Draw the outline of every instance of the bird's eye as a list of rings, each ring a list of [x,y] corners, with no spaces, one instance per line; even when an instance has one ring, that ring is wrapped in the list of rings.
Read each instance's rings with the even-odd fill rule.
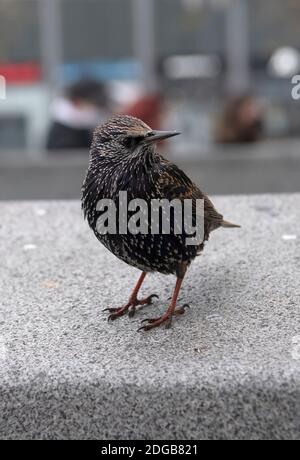
[[[126,137],[124,138],[122,144],[123,142],[124,147],[128,148],[129,150],[132,147],[133,139],[131,136]]]
[[[122,144],[128,149],[132,149],[132,150],[136,148],[137,146],[144,138],[143,136],[128,136],[124,138]]]

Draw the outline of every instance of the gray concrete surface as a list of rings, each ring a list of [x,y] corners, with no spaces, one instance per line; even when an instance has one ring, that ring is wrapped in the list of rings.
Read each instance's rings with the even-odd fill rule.
[[[300,182],[299,178],[300,164],[300,139],[292,140],[268,141],[252,145],[218,146],[205,154],[195,151],[185,150],[172,156],[171,142],[169,146],[170,152],[166,154],[187,172],[207,193],[222,194],[292,193],[300,192]],[[80,189],[78,185],[82,182],[88,163],[88,152],[82,152],[72,153],[60,152],[54,155],[38,152],[31,152],[30,156],[22,155],[12,151],[6,154],[0,153],[0,200],[56,199],[78,199],[80,195]]]
[[[44,439],[63,438],[134,439],[300,439],[300,294],[299,277],[300,255],[300,195],[263,196],[218,198],[214,199],[219,209],[230,219],[243,225],[241,230],[220,230],[213,234],[204,254],[192,265],[185,282],[179,303],[188,302],[192,308],[183,317],[176,319],[171,330],[160,329],[147,334],[136,332],[141,319],[164,311],[174,283],[174,278],[152,274],[146,282],[142,293],[158,293],[161,299],[131,320],[127,317],[111,324],[107,323],[103,308],[122,304],[126,299],[138,275],[137,271],[117,260],[97,242],[83,221],[78,202],[0,203],[0,438]]]

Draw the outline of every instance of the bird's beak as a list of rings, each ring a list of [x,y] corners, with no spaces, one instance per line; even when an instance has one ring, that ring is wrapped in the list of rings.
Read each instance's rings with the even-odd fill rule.
[[[176,136],[181,134],[180,132],[174,131],[153,131],[145,138],[144,142],[149,143],[157,142],[162,140]]]

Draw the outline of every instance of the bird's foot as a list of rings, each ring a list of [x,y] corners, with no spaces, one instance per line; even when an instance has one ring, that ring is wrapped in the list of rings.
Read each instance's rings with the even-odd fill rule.
[[[149,323],[142,326],[138,329],[138,332],[143,330],[144,331],[148,331],[155,328],[159,327],[164,324],[165,324],[166,329],[170,328],[172,324],[172,317],[175,316],[183,315],[185,312],[186,308],[191,308],[186,304],[181,307],[176,309],[172,312],[167,312],[163,315],[161,317],[153,318],[148,318],[143,320],[142,323]]]
[[[153,299],[159,297],[155,294],[153,294],[142,300],[136,299],[131,299],[125,306],[117,308],[107,308],[102,311],[108,311],[110,314],[108,318],[108,321],[113,321],[120,317],[124,316],[128,312],[128,316],[132,318],[135,315],[137,306],[143,306],[152,304]]]
[[[137,310],[136,309],[137,306],[143,306],[150,305],[153,303],[153,299],[156,298],[158,299],[159,298],[157,294],[153,294],[145,298],[140,300],[138,299],[132,302],[131,309],[130,307],[128,315],[130,318],[134,317],[135,314]]]

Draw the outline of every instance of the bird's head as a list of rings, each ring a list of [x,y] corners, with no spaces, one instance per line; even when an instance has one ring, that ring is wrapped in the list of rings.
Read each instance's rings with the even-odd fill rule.
[[[93,150],[102,155],[117,156],[127,156],[133,154],[139,154],[140,151],[154,150],[157,142],[180,134],[179,132],[173,131],[157,131],[153,130],[146,124],[142,121],[132,116],[118,115],[112,118],[107,122],[96,129],[94,134],[93,145]]]

